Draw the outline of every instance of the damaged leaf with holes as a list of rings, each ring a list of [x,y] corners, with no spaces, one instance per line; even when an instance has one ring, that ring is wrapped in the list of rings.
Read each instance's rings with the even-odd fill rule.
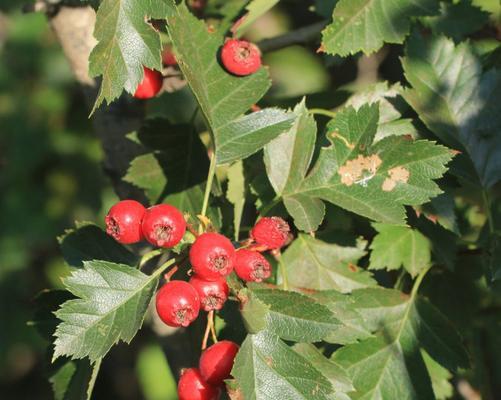
[[[270,182],[299,229],[306,231],[315,231],[322,222],[324,215],[324,200],[347,210],[379,222],[405,224],[405,205],[413,206],[423,204],[442,192],[434,180],[442,177],[453,154],[448,148],[427,140],[415,140],[407,136],[388,136],[376,142],[375,136],[378,129],[379,113],[378,103],[363,106],[356,110],[351,107],[342,108],[327,125],[325,136],[327,144],[322,147],[314,165],[310,165],[315,149],[317,128],[316,123],[303,102],[295,108],[296,121],[293,127],[265,147],[265,162]]]

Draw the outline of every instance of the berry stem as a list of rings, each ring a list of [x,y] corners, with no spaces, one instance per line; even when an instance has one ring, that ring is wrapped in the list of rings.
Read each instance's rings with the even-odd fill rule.
[[[177,259],[173,258],[169,260],[162,265],[150,275],[151,278],[160,276],[166,269],[176,262],[176,260]],[[177,270],[177,266],[175,269]]]
[[[314,108],[309,110],[309,113],[313,115],[322,115],[328,117],[332,119],[336,117],[336,112],[331,111],[329,110],[318,108]]]
[[[163,253],[163,249],[155,249],[144,254],[141,258],[138,268],[141,270],[147,262],[158,255],[160,255]]]
[[[203,338],[201,349],[203,352],[207,347],[207,346],[210,330],[211,332],[211,323],[213,312],[214,311],[210,311],[207,316],[207,322],[206,327]]]
[[[210,311],[208,317],[208,318],[210,321],[210,332],[211,330],[212,339],[214,343],[218,343],[217,335],[215,329],[215,318],[214,311]]]
[[[174,266],[169,272],[165,273],[164,278],[168,283],[170,281],[172,276],[178,271],[178,266]]]
[[[209,200],[211,190],[215,173],[216,171],[216,160],[215,153],[211,151],[210,160],[210,164],[208,173],[207,182],[205,190],[203,203],[202,207],[201,212],[200,214],[204,217],[206,216]]]
[[[276,260],[278,261],[279,269],[282,280],[282,289],[285,290],[289,290],[288,280],[286,272],[284,262],[283,264],[282,258],[280,253],[279,253],[275,255]]]

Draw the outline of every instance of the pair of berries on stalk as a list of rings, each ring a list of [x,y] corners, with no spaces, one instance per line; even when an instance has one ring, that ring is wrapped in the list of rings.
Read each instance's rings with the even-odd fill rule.
[[[221,393],[224,380],[230,377],[235,357],[240,347],[236,343],[225,340],[216,343],[205,350],[200,357],[198,368],[190,368],[182,371],[178,386],[178,394],[179,400],[217,400]]]
[[[246,76],[257,72],[261,66],[261,54],[259,48],[252,43],[242,40],[232,39],[228,39],[223,46],[221,50],[221,61],[225,69],[232,74],[238,76]],[[144,77],[134,93],[134,97],[140,99],[149,99],[155,97],[161,90],[163,83],[163,75],[158,71],[144,67]],[[162,55],[164,65],[176,65],[177,61],[172,51],[167,49]]]

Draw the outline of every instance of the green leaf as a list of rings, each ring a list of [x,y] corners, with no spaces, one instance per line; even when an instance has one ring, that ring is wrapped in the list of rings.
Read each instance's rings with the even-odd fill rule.
[[[357,391],[355,399],[379,399],[383,398],[428,399],[435,399],[431,382],[420,349],[425,349],[431,357],[442,365],[453,370],[468,365],[468,359],[459,336],[444,316],[426,300],[413,295],[400,305],[394,300],[388,302],[393,296],[392,291],[384,290],[379,292],[383,296],[382,303],[391,307],[377,307],[377,315],[373,306],[371,313],[381,322],[377,336],[358,343],[347,345],[334,353],[333,360],[345,368],[349,374]],[[377,291],[369,289],[372,298],[377,297]],[[390,311],[391,315],[385,315]]]
[[[377,104],[363,106],[357,111],[350,107],[341,110],[327,126],[327,138],[331,145],[321,149],[319,157],[308,175],[304,176],[308,161],[313,156],[311,142],[316,135],[312,118],[302,104],[296,110],[299,121],[289,132],[267,146],[265,158],[268,176],[299,228],[305,229],[316,228],[322,219],[321,199],[327,201],[363,216],[385,223],[403,224],[405,213],[404,205],[419,205],[442,192],[433,180],[442,176],[446,170],[445,165],[452,158],[452,154],[447,148],[425,140],[413,140],[407,137],[391,136],[373,143],[379,119],[379,109]],[[285,176],[280,172],[289,159],[294,159],[296,163],[292,173]],[[301,143],[305,143],[303,151]]]
[[[306,359],[290,348],[276,336],[266,331],[263,331],[256,335],[248,335],[242,345],[236,358],[232,373],[238,385],[237,394],[241,398],[259,400],[281,400],[285,399],[306,400],[328,400],[332,399],[333,388],[330,382]]]
[[[382,269],[393,270],[398,269],[403,265],[406,270],[414,277],[424,269],[428,268],[431,262],[431,243],[425,236],[415,229],[408,227],[376,223],[372,225],[378,232],[370,246],[371,251],[370,262],[370,269]]]
[[[453,385],[448,381],[452,378],[452,374],[448,370],[444,368],[430,357],[425,351],[422,351],[422,355],[430,377],[432,382],[433,391],[437,400],[445,400],[449,399],[453,396],[454,390]]]
[[[470,34],[474,33],[480,29],[488,22],[489,14],[483,11],[479,8],[472,5],[471,1],[465,0],[461,0],[460,2],[452,3],[440,2],[440,15],[433,17],[424,18],[425,25],[433,30],[433,34],[441,34],[454,39],[459,40]]]
[[[172,12],[173,3],[169,0],[161,0],[153,2],[138,0],[103,0],[97,12],[94,36],[98,41],[89,58],[89,73],[93,78],[102,75],[101,87],[93,109],[97,109],[105,99],[108,104],[120,96],[123,89],[132,94],[144,77],[143,66],[158,70],[162,70],[161,57],[161,44],[159,34],[146,22],[146,18],[155,18],[162,19]]]
[[[139,261],[137,256],[130,252],[123,246],[117,242],[100,228],[88,222],[77,222],[75,229],[66,230],[58,239],[64,259],[69,266],[76,267],[82,267],[85,261],[97,259],[107,261],[111,261],[124,264],[134,265]]]
[[[265,289],[261,288],[257,285],[251,285],[249,294],[251,298],[255,298],[265,307],[266,313],[264,314],[265,326],[261,326],[268,331],[273,333],[286,340],[290,340],[298,342],[318,342],[322,340],[331,341],[336,341],[335,331],[341,327],[341,322],[335,318],[331,311],[326,307],[318,303],[313,299],[295,292],[285,291],[274,289]],[[250,314],[246,309],[247,304],[245,304],[243,314],[244,318]]]
[[[157,159],[153,153],[149,153],[137,157],[132,161],[126,175],[124,176],[123,180],[132,184],[139,188],[144,190],[147,197],[151,204],[155,204],[158,200],[165,189],[167,180]]]
[[[362,51],[367,54],[371,53],[382,47],[384,43],[402,43],[410,28],[410,18],[416,16],[432,15],[436,13],[438,4],[437,0],[396,0],[390,2],[386,0],[340,0],[337,4],[333,14],[333,22],[324,29],[322,44],[324,51],[330,54],[337,54],[344,56]]]
[[[204,23],[191,15],[184,4],[180,3],[172,17],[168,18],[168,31],[175,48],[179,65],[193,92],[213,136],[217,164],[224,164],[244,158],[258,151],[268,142],[290,128],[293,122],[293,114],[280,110],[271,108],[245,115],[252,105],[258,102],[271,85],[265,68],[247,77],[237,77],[230,74],[218,63],[218,52],[223,43],[223,36],[217,32],[210,32]]]
[[[402,62],[406,78],[413,87],[404,93],[405,98],[429,129],[448,145],[463,152],[458,161],[462,158],[462,162],[469,165],[472,172],[465,175],[475,183],[489,188],[501,179],[501,137],[498,133],[501,128],[501,115],[498,110],[501,99],[501,75],[499,71],[493,70],[483,73],[480,61],[474,54],[468,42],[457,46],[450,40],[443,37],[424,38],[414,34],[407,44],[405,57]]]
[[[49,380],[52,386],[55,400],[90,400],[92,394],[94,383],[100,368],[100,363],[91,364],[88,359],[74,360],[65,359],[61,358],[52,365]]]
[[[330,381],[336,393],[345,393],[354,391],[354,388],[348,375],[343,368],[327,358],[312,344],[298,343],[291,348],[307,360]]]
[[[247,12],[242,18],[242,19],[234,33],[236,37],[241,37],[256,20],[260,17],[266,13],[277,4],[280,0],[251,0],[246,7]]]
[[[409,135],[413,137],[417,137],[417,132],[410,119],[402,119],[402,111],[408,109],[409,107],[401,95],[402,89],[401,85],[397,83],[390,86],[387,82],[378,82],[378,83],[365,87],[351,96],[346,103],[347,106],[351,106],[358,110],[364,105],[378,103],[379,105],[379,118],[377,131],[375,135],[374,141],[378,141],[388,136],[395,135]]]
[[[233,223],[234,227],[234,240],[239,241],[241,221],[245,203],[245,198],[246,192],[244,171],[242,162],[238,161],[229,167],[227,172],[228,182],[228,186],[226,196],[228,200],[233,204],[233,209],[234,219]]]
[[[61,356],[66,355],[74,359],[88,357],[93,362],[102,357],[120,340],[130,343],[142,324],[148,306],[158,284],[158,275],[148,276],[135,269],[125,265],[96,260],[83,262],[85,268],[73,271],[71,275],[63,281],[66,288],[78,298],[64,303],[55,315],[62,321],[58,326],[55,335],[55,344],[54,359]]]
[[[192,216],[196,216],[200,212],[203,202],[206,178],[209,162],[206,149],[198,135],[191,126],[183,124],[174,125],[164,119],[153,119],[146,122],[137,135],[139,142],[149,151],[153,154],[158,163],[155,170],[144,170],[134,176],[134,184],[138,186],[160,189],[159,180],[166,183],[159,197],[154,202],[165,202],[173,205]],[[219,216],[214,208],[209,208],[208,213],[209,218],[218,226]]]
[[[365,250],[366,242],[358,241],[357,247],[347,247],[327,243],[304,234],[299,234],[297,239],[288,247],[282,257],[286,270],[288,282],[293,287],[320,290],[335,289],[342,292],[348,292],[354,289],[373,285],[376,283],[370,273],[356,266],[357,261],[366,254]]]

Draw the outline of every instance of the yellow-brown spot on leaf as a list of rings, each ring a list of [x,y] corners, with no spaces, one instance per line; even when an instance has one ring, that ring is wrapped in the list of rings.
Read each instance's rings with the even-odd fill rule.
[[[330,136],[334,139],[338,139],[342,141],[346,146],[347,147],[352,150],[355,146],[351,143],[343,136],[337,131],[335,131],[330,134]]]
[[[389,177],[384,180],[382,187],[382,191],[392,191],[396,187],[397,183],[404,183],[408,182],[410,175],[409,171],[403,167],[399,166],[393,168],[388,171]]]
[[[349,263],[348,266],[349,270],[353,272],[357,272],[358,269],[357,266],[351,263]]]
[[[355,183],[365,184],[369,180],[373,178],[382,162],[382,161],[378,155],[375,154],[370,156],[364,156],[360,155],[355,159],[347,161],[338,171],[341,177],[341,182],[347,186],[351,186]]]

